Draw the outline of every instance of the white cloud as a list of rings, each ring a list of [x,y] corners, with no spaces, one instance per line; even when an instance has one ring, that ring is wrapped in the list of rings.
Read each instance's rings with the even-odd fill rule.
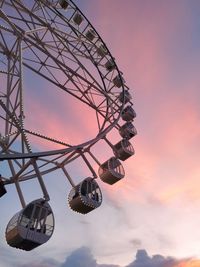
[[[61,266],[62,267],[69,267],[73,266],[74,267],[86,267],[90,266],[91,267],[97,267],[97,265],[96,261],[91,253],[91,252],[88,248],[84,247],[82,247],[72,252],[71,255],[68,256],[65,261]]]
[[[16,266],[19,267],[27,267],[25,266],[34,267],[120,267],[119,265],[107,264],[98,264],[92,253],[90,249],[86,247],[82,247],[76,250],[75,250],[67,257],[66,258],[64,262],[60,264],[52,259],[47,259],[40,262],[31,262],[26,264],[18,265]],[[178,261],[174,258],[170,257],[165,257],[161,255],[157,254],[158,255],[149,256],[146,250],[138,250],[136,254],[136,258],[128,265],[125,267],[170,267],[177,266],[178,263],[183,261]],[[12,264],[11,267],[15,267]]]
[[[176,260],[170,257],[166,257],[166,258],[161,255],[154,255],[151,257],[147,254],[146,250],[138,250],[136,255],[136,259],[126,267],[172,267],[176,261]]]

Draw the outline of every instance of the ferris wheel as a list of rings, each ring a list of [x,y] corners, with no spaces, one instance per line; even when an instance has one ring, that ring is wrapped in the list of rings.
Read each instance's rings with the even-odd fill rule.
[[[54,215],[49,203],[50,198],[44,182],[43,177],[56,170],[61,170],[71,185],[68,200],[69,205],[73,211],[85,214],[99,207],[102,201],[102,194],[96,178],[111,185],[121,180],[126,175],[121,162],[134,155],[134,149],[130,141],[137,133],[133,123],[136,114],[133,108],[132,97],[123,77],[106,45],[95,29],[74,2],[69,0],[0,0],[0,162],[1,166],[0,189],[0,198],[7,193],[6,186],[10,184],[15,185],[23,209],[12,217],[6,229],[6,240],[9,246],[29,251],[47,242],[53,233],[54,229]],[[80,104],[86,107],[93,115],[93,124],[96,130],[95,135],[79,143],[70,143],[68,139],[55,137],[53,133],[45,133],[45,121],[41,122],[44,126],[40,128],[36,124],[29,123],[27,100],[30,96],[25,81],[27,76],[34,81],[37,88],[37,83],[41,83],[47,98],[51,89],[55,95],[59,94],[63,101],[77,103],[77,109]],[[21,188],[21,182],[28,181],[36,178],[44,196],[27,204]],[[76,183],[68,170],[68,164],[77,161],[80,157],[88,168],[91,175]],[[97,143],[103,140],[111,149],[114,155],[100,163],[98,156]],[[119,134],[119,141],[113,144],[108,135],[114,129]],[[66,108],[65,115],[66,119],[65,123],[73,122],[73,112]],[[93,162],[99,167],[96,171]],[[39,145],[44,143],[48,146],[37,146]]]

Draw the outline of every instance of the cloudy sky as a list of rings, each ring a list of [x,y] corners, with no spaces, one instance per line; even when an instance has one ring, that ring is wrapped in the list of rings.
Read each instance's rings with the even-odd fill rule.
[[[101,185],[104,196],[104,201],[101,207],[86,216],[78,215],[69,210],[67,204],[67,194],[70,190],[61,173],[52,173],[45,179],[51,198],[51,205],[54,211],[56,220],[56,228],[54,234],[48,243],[28,253],[9,248],[4,239],[5,228],[8,221],[20,208],[15,191],[12,187],[7,188],[9,193],[0,202],[0,261],[2,267],[87,267],[193,267],[200,266],[200,250],[200,215],[199,211],[200,203],[200,112],[199,97],[200,77],[199,73],[200,65],[200,0],[100,0],[76,0],[77,3],[99,33],[109,48],[133,93],[135,109],[137,113],[135,124],[138,134],[133,143],[136,153],[134,157],[125,162],[126,178],[114,186]],[[27,197],[33,197],[37,194],[32,191],[32,185],[24,185]],[[43,106],[45,119],[52,110],[50,101]],[[56,126],[60,134],[64,134],[63,123],[56,116]],[[47,130],[52,132],[52,125],[50,121]],[[76,119],[82,119],[77,111]],[[87,130],[84,134],[91,129],[88,123]]]

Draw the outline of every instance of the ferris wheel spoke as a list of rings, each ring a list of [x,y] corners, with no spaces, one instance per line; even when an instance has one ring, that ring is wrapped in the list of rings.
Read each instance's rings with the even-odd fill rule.
[[[96,86],[90,82],[84,78],[84,77],[77,73],[72,69],[63,64],[60,60],[51,54],[47,49],[47,48],[44,47],[42,48],[34,42],[34,43],[31,41],[26,39],[24,40],[28,43],[29,42],[32,44],[34,44],[37,49],[42,52],[48,56],[48,59],[50,59],[55,63],[58,68],[59,69],[60,69],[67,75],[70,80],[71,80],[69,74],[66,72],[69,72],[72,76],[76,76],[75,75],[79,78],[85,82],[87,82],[94,87]]]
[[[84,70],[85,75],[88,74],[86,75],[90,78],[89,79],[93,81],[97,86],[92,85],[98,89],[101,88],[101,90],[103,90],[101,86],[94,78],[89,72],[78,59],[75,54],[73,50],[73,54],[69,49],[68,51],[70,54],[71,52],[71,55],[74,59],[79,65],[82,68],[80,68],[83,72]],[[57,34],[58,39],[63,45],[64,48],[66,48],[66,47],[63,42],[60,38],[62,37],[58,35]],[[79,75],[78,76],[79,78]]]
[[[52,159],[38,158],[38,167],[40,170],[42,175],[48,174],[48,173],[56,170],[60,168],[70,162],[81,156],[79,155],[77,155],[74,151],[70,153],[63,153],[58,156],[54,156]],[[24,172],[24,173],[21,177],[22,180],[25,180],[30,178],[34,178],[34,171],[32,170],[28,170],[30,171]]]
[[[24,164],[20,163],[19,160],[9,160],[9,162],[8,160],[11,171],[12,177],[11,179],[15,176],[17,172],[23,168]]]
[[[47,175],[47,174],[62,168],[66,165],[80,157],[80,154],[76,154],[76,152],[72,152],[71,154],[67,154],[67,156],[66,158],[66,154],[62,155],[51,160],[40,159],[39,157],[38,162],[38,169],[39,169],[42,176]],[[30,170],[30,171],[25,172],[21,175],[19,179],[20,181],[24,181],[28,180],[33,179],[37,176],[36,175],[34,172],[34,170]],[[60,160],[60,163],[58,163],[58,160]],[[65,159],[62,159],[63,158]]]

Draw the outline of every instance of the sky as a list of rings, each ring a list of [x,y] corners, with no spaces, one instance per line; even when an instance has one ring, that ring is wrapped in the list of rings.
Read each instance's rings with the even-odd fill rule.
[[[15,190],[11,185],[7,188],[9,193],[0,200],[1,215],[0,220],[0,257],[1,267],[70,267],[179,267],[195,267],[200,266],[200,231],[199,227],[200,221],[200,167],[199,163],[200,149],[200,117],[199,94],[200,78],[199,72],[200,64],[200,1],[196,0],[94,0],[75,1],[103,39],[115,59],[118,66],[131,90],[137,115],[135,122],[138,134],[133,140],[133,144],[136,154],[124,163],[126,177],[114,186],[101,184],[104,200],[102,206],[86,216],[75,214],[68,208],[67,197],[70,187],[65,182],[61,172],[52,173],[44,179],[52,199],[50,203],[55,214],[56,222],[56,227],[53,235],[49,242],[31,252],[18,251],[7,246],[4,237],[5,228],[8,221],[20,208]],[[29,101],[29,106],[37,106],[38,112],[46,122],[46,132],[56,129],[58,137],[64,135],[67,128],[63,123],[63,116],[54,115],[53,108],[53,103],[49,100],[42,104],[43,112],[41,113],[40,97],[37,103],[33,93]],[[89,123],[81,123],[81,117],[79,110],[73,109],[74,118],[81,124],[76,124],[76,131],[82,134],[76,138],[82,139],[94,130]],[[23,186],[27,198],[34,198],[39,193],[32,191],[35,181]],[[83,170],[72,166],[72,174],[80,176]],[[62,106],[64,100],[57,99]],[[50,113],[52,120],[47,119]],[[102,155],[108,152],[100,151]]]

